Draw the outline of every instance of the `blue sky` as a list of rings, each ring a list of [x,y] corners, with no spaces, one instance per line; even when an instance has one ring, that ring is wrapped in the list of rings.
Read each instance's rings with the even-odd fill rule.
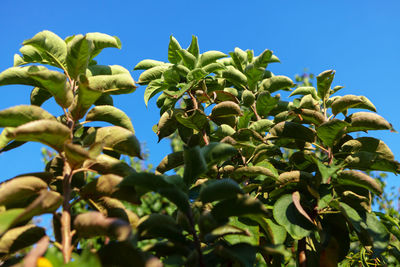
[[[77,33],[100,32],[118,36],[122,42],[122,50],[112,49],[105,50],[97,59],[100,64],[119,64],[130,70],[142,59],[166,60],[169,37],[172,33],[184,47],[188,46],[193,34],[198,36],[201,51],[218,50],[227,53],[235,48],[252,49],[257,53],[269,48],[280,58],[282,63],[273,65],[269,68],[276,74],[292,77],[307,68],[316,74],[328,69],[336,69],[335,85],[343,85],[342,94],[364,95],[373,101],[379,113],[400,130],[399,110],[400,86],[398,80],[400,68],[400,2],[395,0],[379,1],[282,1],[157,1],[53,1],[31,1],[3,0],[0,12],[0,71],[12,66],[13,56],[19,49],[23,40],[28,39],[38,32],[46,29],[54,32],[63,38]],[[146,110],[143,100],[144,87],[139,87],[135,93],[116,97],[113,102],[131,117],[139,140],[146,143],[150,153],[150,162],[157,164],[170,149],[168,141],[157,142],[157,138],[150,128],[160,119],[153,99]],[[13,151],[0,154],[0,181],[22,173],[43,170],[40,155],[41,144],[28,144]],[[30,87],[22,86],[0,87],[0,110],[18,104],[29,104]],[[372,132],[375,137],[383,139],[400,160],[400,135],[388,132]],[[56,114],[61,111],[50,101],[43,106]],[[400,186],[398,178],[390,174],[389,185]],[[138,80],[139,72],[132,72],[134,79]]]

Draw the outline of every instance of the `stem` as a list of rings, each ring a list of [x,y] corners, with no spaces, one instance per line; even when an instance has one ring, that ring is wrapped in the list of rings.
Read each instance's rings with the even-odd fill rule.
[[[307,266],[306,253],[306,239],[304,238],[298,241],[298,259],[299,267],[305,267]]]
[[[258,113],[257,113],[255,104],[251,105],[251,108],[254,113],[256,117],[257,121],[260,120],[261,120],[261,118]]]
[[[62,207],[63,207],[61,218],[61,223],[62,245],[61,243],[64,263],[68,263],[70,260],[72,251],[71,244],[72,237],[71,230],[71,222],[70,205],[69,201],[71,196],[71,186],[70,186],[72,178],[72,172],[68,164],[64,158],[64,168],[63,191],[63,196],[64,198]]]
[[[186,214],[189,220],[189,222],[191,227],[190,231],[191,230],[196,247],[199,257],[199,266],[201,267],[205,267],[203,256],[201,249],[201,246],[200,241],[196,232],[193,217],[192,211],[190,208],[187,214]]]
[[[187,91],[187,92],[191,99],[193,103],[194,109],[194,110],[198,109],[198,104],[196,99],[190,91],[191,90]]]
[[[205,145],[208,145],[209,143],[208,137],[206,132],[207,131],[203,130],[203,136],[202,134],[203,138],[203,139],[205,143]]]

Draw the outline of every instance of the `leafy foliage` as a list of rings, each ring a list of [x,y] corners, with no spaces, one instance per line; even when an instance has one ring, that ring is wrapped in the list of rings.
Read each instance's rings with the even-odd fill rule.
[[[121,155],[142,158],[141,146],[135,136],[132,123],[125,113],[112,105],[112,95],[131,93],[137,88],[128,71],[121,66],[100,66],[93,59],[104,47],[122,47],[118,38],[98,33],[72,36],[63,40],[52,32],[44,31],[25,42],[20,55],[15,56],[15,66],[0,74],[0,85],[19,84],[34,86],[32,93],[32,106],[16,106],[0,112],[1,126],[5,128],[0,137],[1,149],[5,151],[29,141],[41,142],[57,151],[48,159],[45,172],[26,174],[6,181],[0,189],[1,221],[0,253],[5,261],[20,260],[14,253],[37,242],[37,246],[21,259],[47,262],[54,266],[86,266],[147,266],[153,265],[180,266],[283,266],[296,264],[300,266],[352,264],[358,256],[366,265],[370,261],[385,263],[398,262],[398,220],[379,212],[372,212],[372,201],[383,193],[382,183],[369,173],[373,170],[400,173],[400,167],[389,147],[380,140],[357,134],[371,130],[393,130],[392,125],[376,113],[376,107],[365,97],[352,95],[334,96],[342,87],[332,87],[335,72],[331,69],[316,76],[317,86],[313,86],[310,77],[293,79],[270,72],[266,67],[280,61],[269,49],[256,56],[253,51],[236,48],[229,55],[218,51],[200,52],[197,37],[193,36],[191,44],[185,50],[172,35],[168,48],[168,62],[146,59],[136,65],[135,70],[143,70],[137,83],[147,85],[144,95],[145,104],[156,95],[161,118],[154,128],[159,139],[172,138],[173,152],[162,160],[154,173],[119,159]],[[29,219],[44,213],[53,213],[54,239],[50,248],[43,229],[32,224]],[[65,114],[56,117],[37,106],[53,96]],[[96,121],[107,122],[114,126],[96,127]],[[281,99],[288,92],[295,98],[289,102]],[[61,72],[47,69],[43,64],[59,68]],[[365,109],[370,111],[359,111],[349,114],[352,109]],[[61,204],[62,213],[55,212]]]

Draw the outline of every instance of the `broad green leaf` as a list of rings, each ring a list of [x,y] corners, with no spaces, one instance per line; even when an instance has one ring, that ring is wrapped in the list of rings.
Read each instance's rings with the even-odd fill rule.
[[[244,72],[244,69],[247,63],[247,53],[239,48],[237,46],[234,50],[234,52],[230,52],[231,57],[236,67],[240,72]]]
[[[169,62],[173,64],[177,64],[179,63],[181,59],[178,53],[176,52],[178,51],[182,48],[181,47],[178,41],[171,35],[168,49],[168,58]]]
[[[191,54],[197,58],[199,57],[199,51],[198,38],[196,36],[192,35],[192,40],[190,45],[187,49],[187,51],[191,53]]]
[[[227,69],[223,71],[222,72],[221,76],[226,79],[230,82],[240,87],[244,87],[244,89],[247,85],[247,77],[241,72],[232,66],[227,66]]]
[[[148,216],[142,217],[139,222],[138,229],[139,238],[142,239],[162,238],[166,238],[170,240],[178,242],[185,243],[186,239],[183,235],[182,230],[172,217],[166,215],[154,213]]]
[[[298,115],[301,122],[302,123],[309,124],[313,124],[317,126],[321,125],[323,123],[327,120],[323,113],[322,114],[319,110],[301,109],[296,109],[292,112],[287,114],[289,116],[293,116],[293,112],[294,113]]]
[[[348,110],[346,109],[352,108],[363,109],[367,109],[376,112],[376,109],[374,105],[364,96],[349,95],[345,95],[345,96],[338,98],[331,104],[332,112],[335,115],[341,112],[344,112]]]
[[[341,164],[336,165],[334,164],[326,165],[322,162],[319,160],[315,158],[312,158],[313,160],[316,164],[321,175],[322,179],[322,183],[327,183],[330,177],[331,178],[339,169],[343,168],[343,165]]]
[[[92,158],[96,158],[90,155],[90,151],[89,151],[85,149],[81,146],[77,144],[74,144],[70,142],[65,142],[64,145],[64,152],[67,159],[72,168],[77,168],[81,167],[85,160]]]
[[[290,183],[294,183],[303,182],[307,183],[312,180],[313,176],[313,175],[307,172],[295,170],[293,171],[284,172],[279,175],[278,182],[279,184],[284,185]]]
[[[199,198],[203,203],[216,201],[218,200],[235,198],[239,194],[243,194],[243,191],[236,182],[230,179],[223,179],[219,180],[212,180],[202,185],[200,192]]]
[[[102,90],[93,89],[89,87],[89,81],[87,77],[83,75],[80,75],[80,80],[78,90],[77,92],[78,96],[74,98],[74,101],[71,106],[69,110],[69,111],[75,120],[79,120],[79,119],[83,118],[88,109],[102,96],[103,92]]]
[[[318,95],[321,99],[325,99],[328,98],[328,94],[333,80],[334,79],[335,71],[333,70],[328,70],[321,73],[316,77],[317,81],[317,89]]]
[[[73,93],[69,83],[67,81],[67,77],[63,74],[57,71],[45,70],[37,70],[39,71],[33,70],[29,70],[28,75],[30,75],[32,79],[36,80],[40,85],[43,88],[49,91],[54,97],[57,103],[63,107],[68,108],[71,104],[73,100]]]
[[[269,177],[273,179],[277,179],[276,174],[270,170],[271,169],[261,166],[249,166],[239,167],[235,168],[234,166],[227,165],[220,168],[219,172],[230,175],[231,177],[236,178],[241,181],[245,177],[247,176],[247,178],[256,176],[261,175]]]
[[[183,178],[187,186],[190,187],[197,179],[201,174],[207,171],[207,164],[199,146],[196,146],[191,148],[186,148],[184,151],[184,161],[185,165]]]
[[[205,71],[205,72],[209,74],[210,73],[216,73],[214,72],[225,70],[226,68],[223,64],[216,62],[212,63],[211,63],[201,68]]]
[[[382,253],[388,249],[389,244],[390,240],[390,236],[388,231],[384,225],[377,217],[374,213],[365,213],[366,219],[366,223],[367,227],[366,230],[369,234],[372,240],[373,252],[374,252],[372,256],[373,257],[379,257]]]
[[[45,229],[40,227],[36,227],[35,225],[25,225],[27,226],[22,226],[14,228],[8,231],[0,237],[0,255],[3,256],[16,252],[22,249],[30,246],[36,243],[41,238],[45,235]]]
[[[287,194],[280,197],[275,203],[273,210],[273,216],[277,223],[284,227],[291,236],[296,240],[302,239],[310,234],[313,228],[311,223],[306,220],[297,210],[293,202],[291,194]]]
[[[162,75],[162,77],[163,81],[169,85],[177,85],[180,81],[181,78],[180,77],[179,73],[174,66],[174,65],[164,71]]]
[[[46,101],[52,97],[52,94],[48,91],[45,89],[38,87],[34,87],[31,92],[30,99],[31,105],[40,106]]]
[[[383,191],[381,185],[373,178],[364,173],[358,171],[350,170],[346,170],[341,172],[340,172],[335,180],[340,184],[347,185],[352,185],[362,187],[367,189],[373,192],[374,194],[381,195]]]
[[[34,47],[30,45],[26,45],[22,47],[21,47],[19,51],[20,51],[21,55],[17,54],[14,55],[14,67],[24,65],[31,63],[38,63],[43,64],[54,65],[54,63],[50,57],[45,53],[41,52],[37,49]]]
[[[249,107],[255,102],[255,95],[249,90],[244,90],[242,93],[241,99],[244,106]]]
[[[219,51],[208,51],[201,54],[197,63],[197,67],[204,67],[210,64],[215,62],[219,59],[226,57],[227,57],[227,55]]]
[[[324,144],[329,147],[333,147],[333,146],[338,139],[344,134],[346,129],[350,124],[344,121],[336,119],[333,119],[321,124],[316,130],[318,138],[321,139]]]
[[[247,216],[258,223],[265,232],[267,236],[271,243],[275,244],[283,244],[286,239],[287,234],[286,229],[282,226],[276,223],[271,219],[258,215],[259,216],[250,215],[252,216]]]
[[[226,124],[221,124],[217,129],[214,134],[221,138],[228,136],[232,136],[236,131],[230,126]]]
[[[211,211],[214,218],[220,221],[232,216],[242,216],[252,214],[264,214],[265,210],[262,203],[257,199],[251,197],[238,195],[237,198],[224,199],[215,205]]]
[[[138,83],[141,85],[144,85],[149,83],[154,80],[161,78],[164,71],[171,67],[168,65],[159,65],[148,69],[142,73],[139,77]]]
[[[268,116],[271,110],[275,108],[277,105],[279,101],[280,97],[277,95],[273,97],[272,97],[268,91],[264,91],[266,92],[262,92],[258,95],[256,103],[256,109],[257,113],[261,116]]]
[[[382,158],[390,160],[394,160],[395,159],[393,154],[389,147],[381,140],[371,137],[358,137],[360,138],[350,140],[346,142],[341,146],[341,150],[344,152],[349,152],[351,153],[363,151],[376,153]]]
[[[181,124],[188,128],[193,129],[200,131],[201,131],[205,128],[208,123],[207,117],[204,113],[204,112],[199,109],[196,109],[190,116],[186,116],[182,113],[178,113],[176,116],[176,120]]]
[[[177,151],[179,152],[174,152],[164,157],[156,168],[156,175],[157,173],[157,172],[162,174],[170,170],[178,167],[184,164],[184,160],[183,151]]]
[[[207,162],[208,166],[211,166],[224,160],[228,159],[233,156],[237,153],[237,149],[232,146],[228,144],[215,142],[211,142],[210,144],[201,148],[201,151],[206,162]]]
[[[361,151],[350,155],[345,158],[344,162],[347,168],[365,170],[373,170],[386,171],[396,173],[400,173],[400,163],[396,161],[383,158],[381,158],[379,154],[373,152]]]
[[[316,87],[308,86],[300,86],[302,87],[298,87],[288,96],[301,95],[306,95],[310,94],[314,99],[318,100],[320,98],[317,96],[317,92],[315,88]]]
[[[31,77],[30,73],[36,71],[48,70],[46,69],[48,68],[41,66],[28,66],[24,67],[12,67],[7,69],[0,73],[0,86],[7,85],[18,84],[35,86],[36,87],[40,87],[41,83]]]
[[[67,45],[67,49],[66,64],[68,73],[72,79],[76,80],[80,74],[85,74],[87,68],[89,63],[92,51],[94,47],[93,43],[84,36],[80,34],[74,37]]]
[[[42,108],[36,106],[26,105],[19,105],[0,111],[0,127],[17,127],[21,125],[32,121],[44,119],[51,120],[55,121],[55,117]]]
[[[86,39],[92,42],[94,47],[93,47],[91,55],[91,59],[92,59],[98,55],[104,48],[110,48],[108,47],[121,49],[121,43],[118,37],[96,32],[92,33],[88,33],[85,35]]]
[[[113,106],[114,104],[113,98],[108,94],[106,93],[102,94],[94,103],[94,105],[98,106],[103,105],[108,105]]]
[[[133,168],[123,161],[114,158],[103,154],[98,156],[95,160],[86,160],[83,167],[90,168],[88,169],[93,170],[100,174],[115,174],[123,177],[135,172]]]
[[[124,112],[119,109],[112,106],[104,105],[100,106],[97,106],[90,110],[86,116],[86,121],[102,121],[110,123],[116,126],[119,126],[127,129],[135,133],[132,123],[130,119]]]
[[[31,45],[37,49],[41,52],[44,53],[51,58],[54,63],[56,63],[59,68],[65,69],[66,58],[67,52],[67,46],[63,39],[53,33],[49,31],[42,31],[37,34],[32,38],[23,42],[23,45]]]
[[[320,103],[319,101],[314,99],[310,94],[303,96],[300,101],[297,107],[301,109],[307,109],[319,111],[320,109]],[[296,99],[295,101],[297,101]]]
[[[24,211],[24,208],[17,208],[15,209],[11,209],[4,211],[0,213],[0,235],[1,235],[7,230],[11,227],[16,218],[18,218],[20,214]]]
[[[126,74],[130,74],[130,72],[125,68],[119,65],[89,65],[86,71],[86,76],[88,77],[100,75],[109,75]]]
[[[121,127],[117,126],[111,126],[107,127],[103,127],[90,134],[91,136],[86,137],[85,140],[94,140],[94,143],[103,143],[105,150],[110,150],[133,157],[137,157],[141,158],[141,153],[140,144],[135,135],[131,131]]]
[[[268,78],[263,80],[259,86],[260,90],[263,91],[268,91],[270,94],[279,90],[285,90],[290,91],[290,88],[294,87],[295,85],[292,80],[288,77],[284,76],[274,76],[270,78]]]
[[[31,141],[40,142],[53,148],[58,151],[62,151],[64,142],[70,138],[71,132],[69,128],[62,124],[56,121],[52,120],[37,120],[22,125],[18,127],[7,132],[6,136],[17,141]]]
[[[196,65],[196,57],[186,50],[184,49],[179,49],[181,50],[176,50],[176,53],[181,57],[183,64],[187,67],[192,70]]]
[[[274,138],[278,137],[289,138],[297,139],[306,141],[307,142],[311,142],[311,143],[315,141],[316,134],[315,130],[306,127],[300,124],[295,123],[286,121],[287,122],[280,122],[270,129],[269,136],[269,138]]]
[[[114,218],[107,218],[103,216],[100,212],[87,212],[78,215],[74,220],[73,225],[77,232],[77,236],[81,238],[89,238],[97,236],[108,236],[116,239],[119,241],[124,241],[131,237],[131,226],[125,221],[120,219]]]
[[[203,69],[201,68],[196,68],[192,70],[187,74],[187,79],[189,82],[194,81],[199,81],[209,74]]]
[[[254,59],[254,62],[253,62],[256,67],[261,67],[265,69],[270,61],[271,63],[272,51],[266,49],[258,56]]]
[[[382,117],[374,113],[364,112],[358,112],[352,114],[344,120],[351,124],[352,125],[348,126],[346,132],[364,131],[373,130],[391,130],[393,129],[392,125],[388,122]]]
[[[252,91],[256,91],[258,82],[263,79],[264,71],[265,73],[265,68],[261,67],[256,67],[253,63],[249,63],[244,70],[245,75],[247,76],[247,80],[249,85],[249,89]]]
[[[345,203],[341,202],[339,202],[338,208],[351,224],[358,233],[359,233],[366,229],[367,227],[366,223],[365,222],[361,216],[357,213],[357,211],[350,206]]]
[[[178,110],[169,110],[165,112],[164,112],[160,118],[160,119],[157,125],[157,133],[159,141],[165,137],[169,136],[170,135],[176,131],[178,124],[177,120],[176,119],[176,115],[182,111]]]
[[[129,73],[119,73],[121,74],[107,75],[99,75],[93,76],[86,78],[88,79],[89,87],[93,90],[100,91],[114,95],[121,94],[126,94],[131,93],[135,91],[137,87],[133,79]]]
[[[140,61],[134,68],[134,70],[145,70],[158,66],[165,65],[169,65],[169,63],[167,63],[160,61],[148,59],[147,59]]]
[[[212,110],[210,117],[214,118],[221,117],[238,116],[242,114],[241,109],[240,111],[240,106],[234,102],[230,101],[225,101],[216,105]]]

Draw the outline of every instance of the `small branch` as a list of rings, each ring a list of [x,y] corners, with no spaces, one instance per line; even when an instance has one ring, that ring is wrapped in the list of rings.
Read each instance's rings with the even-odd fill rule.
[[[72,238],[71,231],[71,221],[70,206],[69,202],[71,197],[71,182],[73,173],[65,159],[64,160],[64,164],[63,193],[63,206],[62,204],[63,209],[61,217],[61,223],[62,245],[62,250],[64,261],[64,263],[68,263],[70,261],[72,249],[71,251],[71,242]]]
[[[209,142],[207,134],[205,130],[203,130],[203,135],[202,136],[205,143],[205,145],[209,145]]]
[[[197,110],[198,108],[198,103],[196,99],[190,91],[189,89],[187,92],[191,99],[193,103],[194,109]]]
[[[328,150],[325,148],[315,143],[313,143],[311,144],[317,147],[322,150],[328,154],[329,154],[329,150]]]
[[[199,257],[199,266],[201,267],[205,267],[205,265],[202,252],[201,250],[201,246],[200,241],[196,232],[193,217],[192,211],[190,208],[187,214],[186,214],[189,220],[189,222],[191,227],[190,231],[191,230],[196,247]]]
[[[254,113],[256,117],[257,121],[262,119],[259,115],[256,110],[256,107],[254,103],[253,104],[252,106],[251,104],[251,108]]]

